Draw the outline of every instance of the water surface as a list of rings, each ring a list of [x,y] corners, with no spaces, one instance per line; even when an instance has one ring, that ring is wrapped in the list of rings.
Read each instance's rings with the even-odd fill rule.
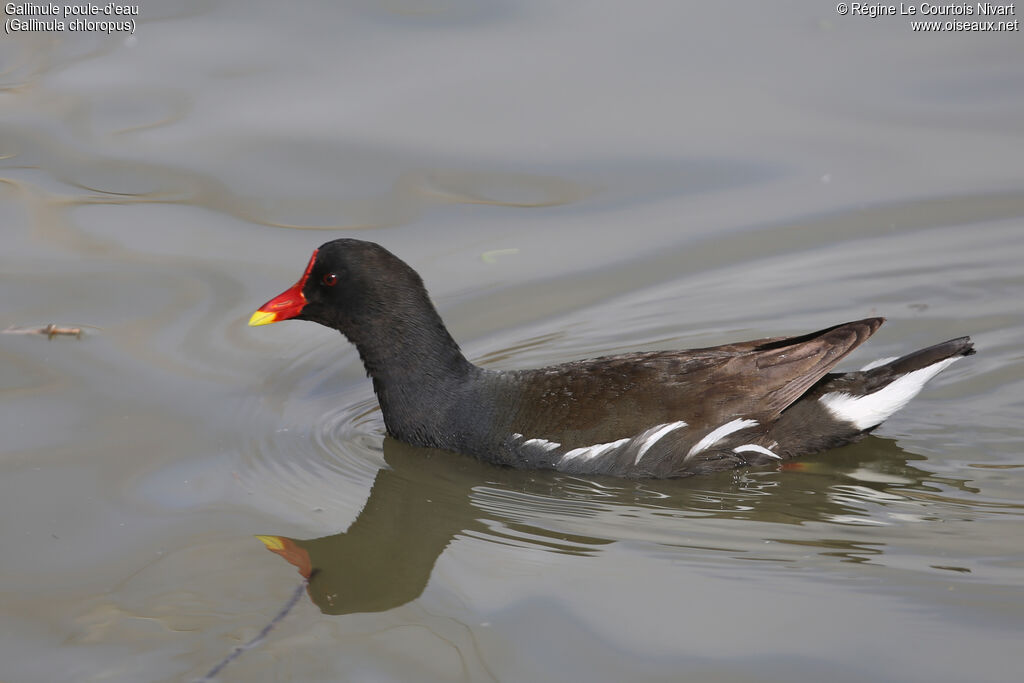
[[[265,642],[226,667],[219,680],[394,681],[1011,681],[1024,666],[1024,455],[1024,354],[1024,63],[1019,33],[916,35],[901,18],[840,17],[818,3],[762,4],[432,2],[144,4],[135,36],[22,34],[0,41],[1,327],[82,326],[84,338],[0,334],[0,679],[21,682],[195,680],[270,622],[301,578],[295,566],[268,552],[254,534],[288,539],[289,559],[317,571],[304,598]],[[342,235],[377,240],[417,267],[467,356],[488,367],[512,369],[634,349],[680,348],[811,330],[876,314],[889,321],[846,367],[969,333],[980,352],[945,371],[903,411],[861,444],[786,465],[678,481],[638,482],[497,469],[454,454],[417,450],[388,439],[356,351],[334,332],[302,322],[247,329],[251,310],[296,280],[314,246]]]

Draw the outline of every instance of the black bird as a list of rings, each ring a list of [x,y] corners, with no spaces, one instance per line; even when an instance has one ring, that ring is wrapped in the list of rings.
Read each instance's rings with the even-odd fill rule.
[[[470,454],[486,461],[519,468],[548,468],[571,473],[642,477],[680,477],[749,465],[764,465],[848,444],[864,437],[917,394],[928,380],[960,357],[975,353],[969,337],[956,338],[897,358],[880,360],[856,372],[830,373],[830,369],[877,330],[885,318],[867,318],[796,337],[775,337],[693,350],[632,353],[578,361],[538,369],[501,371],[480,368],[465,358],[434,307],[418,273],[377,243],[338,238],[315,250],[300,281],[256,311],[248,323],[254,326],[290,319],[310,320],[340,331],[357,347],[380,403],[388,433],[407,443]]]

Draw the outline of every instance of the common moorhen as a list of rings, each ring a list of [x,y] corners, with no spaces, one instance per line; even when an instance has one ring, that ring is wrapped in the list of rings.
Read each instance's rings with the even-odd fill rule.
[[[897,358],[883,359],[854,372],[828,373],[831,368],[878,329],[885,318],[868,318],[797,337],[774,337],[701,349],[621,354],[528,370],[491,370],[478,367],[464,357],[429,298],[419,274],[379,244],[352,239],[339,239],[323,244],[313,254],[299,282],[254,312],[248,324],[256,326],[288,319],[310,320],[341,331],[357,348],[380,403],[387,432],[406,443],[470,454],[490,462],[521,468],[550,468],[569,473],[645,477],[679,477],[749,465],[763,465],[848,444],[865,436],[917,394],[930,378],[959,358],[974,353],[969,337],[956,338]]]

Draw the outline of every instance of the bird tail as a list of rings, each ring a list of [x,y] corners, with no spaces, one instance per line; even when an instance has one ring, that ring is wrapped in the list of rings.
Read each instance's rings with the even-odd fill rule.
[[[820,401],[836,419],[849,423],[862,430],[874,428],[902,407],[921,391],[925,384],[942,370],[960,358],[974,353],[973,344],[969,337],[962,337],[934,345],[894,359],[882,359],[866,366],[861,372],[848,374],[841,390],[827,393],[820,397]]]

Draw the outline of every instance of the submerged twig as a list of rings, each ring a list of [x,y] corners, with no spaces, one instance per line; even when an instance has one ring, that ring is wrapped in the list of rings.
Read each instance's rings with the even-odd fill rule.
[[[269,634],[290,612],[298,602],[309,583],[309,579],[304,579],[295,589],[292,595],[284,606],[263,628],[256,636],[246,643],[236,647],[227,655],[203,677],[195,681],[195,683],[212,683],[217,675],[230,663],[236,659],[245,651],[252,649],[260,644]]]

